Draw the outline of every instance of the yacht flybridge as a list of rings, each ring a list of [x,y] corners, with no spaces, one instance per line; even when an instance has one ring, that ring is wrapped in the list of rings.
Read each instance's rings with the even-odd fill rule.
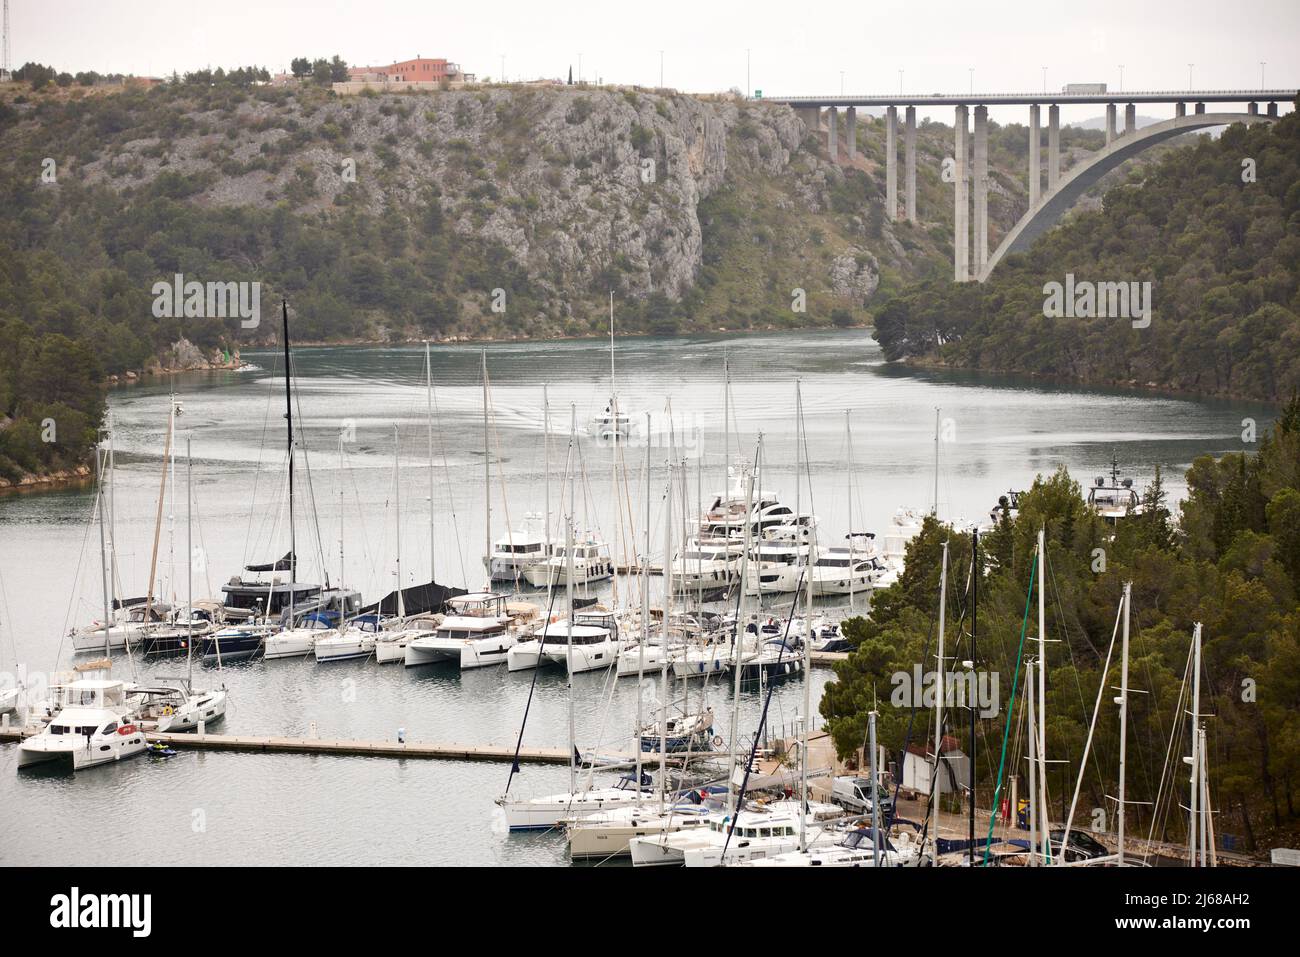
[[[497,582],[517,583],[524,579],[528,570],[551,557],[553,550],[541,515],[529,512],[516,529],[493,542],[492,550],[487,560],[490,581]]]
[[[1117,457],[1113,456],[1110,470],[1109,483],[1104,475],[1096,477],[1094,484],[1088,491],[1088,505],[1108,524],[1113,525],[1125,517],[1141,514],[1143,507],[1137,492],[1133,488],[1133,480],[1129,478],[1120,479],[1120,472]]]

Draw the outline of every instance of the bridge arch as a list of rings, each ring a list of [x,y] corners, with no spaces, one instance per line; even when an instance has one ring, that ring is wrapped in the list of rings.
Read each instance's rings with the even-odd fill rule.
[[[1004,256],[1026,250],[1039,236],[1058,223],[1064,214],[1103,176],[1137,154],[1161,142],[1191,131],[1237,123],[1274,122],[1275,117],[1253,113],[1197,113],[1164,120],[1120,137],[1060,178],[1057,188],[1044,194],[1038,203],[1024,214],[999,245],[977,279],[984,283]]]

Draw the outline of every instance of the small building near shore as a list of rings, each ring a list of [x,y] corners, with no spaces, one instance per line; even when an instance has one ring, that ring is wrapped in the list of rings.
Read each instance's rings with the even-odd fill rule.
[[[936,777],[932,743],[909,745],[902,755],[901,786],[927,797],[930,793],[931,781],[937,779],[939,794],[968,793],[971,779],[971,760],[961,751],[956,739],[948,734],[942,738],[939,773]]]

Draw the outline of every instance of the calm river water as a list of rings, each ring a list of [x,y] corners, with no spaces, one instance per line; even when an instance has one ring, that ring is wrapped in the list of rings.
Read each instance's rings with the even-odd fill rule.
[[[888,369],[868,332],[622,340],[618,347],[618,392],[644,438],[649,412],[653,548],[662,550],[663,496],[670,440],[676,441],[690,511],[724,485],[723,358],[732,370],[732,454],[752,461],[761,432],[766,488],[795,504],[795,383],[801,382],[812,480],[798,494],[835,540],[852,527],[881,531],[899,505],[928,508],[933,500],[936,408],[943,423],[938,487],[940,514],[983,519],[1000,494],[1064,464],[1084,483],[1108,469],[1112,452],[1140,488],[1160,465],[1172,495],[1182,494],[1182,473],[1196,455],[1241,449],[1242,418],[1271,421],[1268,407],[1033,385],[1015,380]],[[142,759],[73,775],[16,773],[15,747],[0,744],[0,864],[554,864],[566,861],[562,834],[506,836],[493,827],[493,798],[504,790],[508,768],[497,764],[186,752],[164,762]],[[479,347],[444,344],[431,350],[436,413],[430,470],[423,347],[301,349],[295,352],[297,396],[309,457],[297,467],[300,580],[342,579],[372,600],[396,583],[395,439],[399,457],[402,576],[405,585],[428,580],[432,557],[439,582],[480,586],[485,533],[483,407]],[[157,578],[161,595],[185,597],[184,449],[192,441],[196,598],[212,594],[244,564],[280,557],[288,548],[283,502],[284,400],[277,354],[245,354],[254,367],[120,389],[110,396],[116,444],[116,549],[123,592],[143,595],[148,579],[170,388],[179,394],[177,504],[164,509]],[[391,739],[401,726],[413,741],[513,743],[532,678],[500,668],[465,673],[351,662],[320,666],[309,658],[202,670],[199,682],[224,681],[231,693],[226,732]],[[560,511],[559,478],[573,417],[586,489],[575,501],[578,525],[598,529],[628,556],[645,535],[644,441],[623,450],[627,470],[613,495],[613,452],[585,435],[610,393],[608,346],[598,340],[490,345],[493,538],[546,505],[543,383],[551,408],[551,508]],[[98,533],[88,526],[94,493],[76,489],[0,497],[0,672],[39,676],[71,664],[63,634],[100,616]],[[636,710],[636,683],[589,673],[575,682],[579,745],[628,749]],[[564,747],[568,732],[566,683],[558,671],[540,677],[525,743]],[[567,769],[526,765],[511,790],[543,794],[566,786]],[[789,726],[802,708],[804,687],[796,680],[775,694],[770,721]],[[137,662],[140,676],[178,674],[184,664]],[[724,728],[730,709],[727,693],[715,687],[708,696]],[[752,730],[762,703],[751,693],[742,702],[743,719]],[[814,705],[831,672],[816,668],[811,677]],[[131,664],[119,655],[114,673],[129,678]]]

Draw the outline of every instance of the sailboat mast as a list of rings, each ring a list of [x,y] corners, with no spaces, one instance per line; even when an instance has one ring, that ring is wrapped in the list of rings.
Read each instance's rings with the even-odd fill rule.
[[[1117,864],[1123,867],[1125,862],[1126,768],[1127,717],[1131,594],[1132,582],[1126,582],[1124,586],[1124,607],[1122,633],[1121,670],[1120,696],[1118,700],[1120,732],[1119,753],[1117,850]]]
[[[1202,637],[1202,624],[1198,622],[1194,625],[1193,646],[1193,678],[1191,751],[1190,764],[1191,768],[1189,814],[1189,865],[1196,866],[1198,858],[1199,842],[1203,836],[1197,833],[1201,826],[1198,817],[1200,808],[1199,801],[1202,788],[1200,780],[1201,758],[1199,753],[1200,735],[1199,709]]]
[[[754,477],[751,473],[746,476],[746,505],[742,552],[739,571],[739,593],[737,601],[737,619],[733,635],[733,661],[734,683],[730,733],[729,738],[729,788],[731,795],[733,819],[739,808],[739,783],[737,773],[737,753],[739,729],[739,708],[743,664],[742,645],[746,627],[745,621],[749,555],[751,544],[752,523],[750,519],[753,499]]]
[[[800,850],[807,850],[807,819],[809,812],[808,777],[808,757],[809,735],[812,718],[811,711],[811,662],[813,607],[813,565],[816,548],[815,539],[815,527],[810,521],[808,528],[809,538],[807,556],[804,567],[804,574],[806,593],[806,615],[803,647],[804,655],[804,670],[803,683],[804,691],[801,754],[801,810],[799,822]],[[804,427],[801,386],[797,380],[796,391],[800,441],[801,446]],[[809,497],[811,506],[811,475],[809,474]]]
[[[611,401],[617,395],[615,380],[615,335],[614,324],[613,293],[611,289],[609,296],[610,328],[610,375]],[[618,427],[617,410],[613,408],[614,416],[614,430],[617,435]]]
[[[970,867],[975,867],[975,829],[977,705],[974,692],[975,688],[973,679],[968,689],[970,696],[970,748],[969,765],[970,769],[968,821],[969,863]],[[974,670],[977,664],[978,598],[978,586],[982,568],[979,558],[979,533],[977,527],[972,532],[972,568],[971,572],[972,592],[971,640],[970,655],[970,673],[974,680]]]
[[[1039,835],[1039,819],[1037,745],[1038,740],[1036,732],[1037,719],[1034,700],[1035,696],[1034,669],[1036,663],[1031,659],[1026,663],[1027,737],[1027,755],[1029,767],[1030,808],[1030,848],[1028,858],[1030,867],[1040,866],[1040,851],[1034,847]]]
[[[935,412],[934,457],[934,488],[933,507],[932,514],[938,517],[939,493],[939,454],[940,432],[940,409],[936,407]]]
[[[339,547],[340,566],[339,571],[339,587],[343,588],[345,580],[345,537],[344,523],[345,519],[344,508],[345,501],[344,496],[343,476],[344,472],[344,434],[341,430],[338,441],[339,457],[339,493],[340,509],[339,520],[340,524]]]
[[[659,793],[659,813],[664,813],[665,793],[667,784],[666,773],[666,740],[669,698],[671,689],[668,681],[671,607],[672,603],[671,566],[672,548],[674,464],[670,456],[665,504],[665,518],[662,559],[664,572],[664,605],[662,621],[661,706],[658,749],[660,770]]]
[[[543,383],[544,437],[544,487],[545,509],[544,540],[543,547],[545,557],[549,559],[553,554],[553,545],[551,523],[550,476],[549,464],[550,434],[549,398],[547,385]],[[548,574],[548,582],[551,580]]]
[[[187,637],[186,643],[188,678],[192,684],[193,678],[193,621],[194,617],[193,594],[193,555],[192,532],[192,468],[191,437],[186,435],[186,480],[187,502]]]
[[[876,724],[877,713],[874,709],[868,713],[869,774],[871,791],[871,822],[873,838],[873,866],[877,867],[881,866],[881,854],[883,850],[883,843],[880,836],[879,803],[879,783],[877,763]]]
[[[105,466],[107,455],[106,450],[96,447],[96,463],[99,473],[99,521],[101,572],[103,581],[104,623],[104,651],[106,659],[111,655],[111,618],[110,614],[111,588],[109,581],[109,570],[106,548],[105,515],[106,506],[105,485]]]
[[[847,461],[848,525],[849,561],[848,573],[850,608],[854,606],[854,579],[856,570],[855,559],[853,513],[853,480],[852,441],[850,415],[850,410],[845,410],[846,457]]]
[[[939,815],[939,798],[942,780],[942,725],[944,700],[945,632],[946,591],[948,568],[948,541],[942,544],[942,552],[938,620],[938,651],[936,663],[934,771],[930,805],[932,818],[931,841],[931,860],[937,864],[937,846]]]
[[[161,525],[167,492],[167,482],[174,424],[174,401],[169,400],[170,404],[167,430],[163,456],[163,467],[156,514],[146,601],[145,616],[146,621],[151,620]]]
[[[286,427],[288,462],[288,502],[290,543],[289,568],[289,626],[293,627],[296,572],[296,535],[294,511],[294,440],[292,410],[292,394],[289,332],[287,310],[287,300],[282,299],[282,319],[285,372]],[[271,610],[268,605],[268,616]]]
[[[489,404],[488,375],[486,361],[486,350],[482,350],[481,356],[482,368],[483,418],[485,481],[485,554],[488,564],[489,586],[490,590],[490,565],[492,550],[491,487],[491,450],[489,432]]]
[[[115,599],[118,576],[116,557],[115,494],[115,426],[112,410],[108,414],[108,446],[107,459],[108,497],[108,576],[111,598]]]
[[[435,514],[434,493],[433,434],[432,427],[432,386],[430,345],[426,340],[425,344],[426,386],[426,423],[429,484],[429,535],[430,557],[430,583],[436,582]]]
[[[636,770],[637,802],[641,803],[641,784],[643,769],[643,750],[641,746],[641,738],[643,731],[643,698],[642,691],[644,680],[645,652],[649,642],[649,565],[652,545],[651,532],[651,467],[652,445],[649,440],[651,432],[651,414],[647,411],[646,416],[645,501],[645,550],[639,563],[641,599],[641,633],[638,658],[638,681],[636,727],[637,738],[636,749]]]
[[[576,472],[571,471],[569,489],[569,507],[566,522],[565,572],[566,582],[566,666],[568,685],[568,714],[570,781],[570,794],[576,792],[576,738],[574,705],[573,654],[574,580],[574,529]],[[570,450],[570,462],[575,461],[576,429],[576,404],[571,403]]]
[[[401,559],[402,555],[401,540],[400,487],[400,452],[398,426],[394,424],[394,478],[395,488],[394,497],[396,524],[396,561],[397,581],[396,614],[400,618],[405,616],[403,596],[403,579],[401,571]],[[378,612],[382,614],[382,606]]]
[[[1045,608],[1046,598],[1045,575],[1045,526],[1038,531],[1038,563],[1037,574],[1038,606],[1038,668],[1036,677],[1038,682],[1036,697],[1038,724],[1034,732],[1037,736],[1037,772],[1039,776],[1039,798],[1041,809],[1039,820],[1045,862],[1049,859],[1051,851],[1048,841],[1050,828],[1050,806],[1048,790],[1045,728],[1046,724],[1046,639]]]

